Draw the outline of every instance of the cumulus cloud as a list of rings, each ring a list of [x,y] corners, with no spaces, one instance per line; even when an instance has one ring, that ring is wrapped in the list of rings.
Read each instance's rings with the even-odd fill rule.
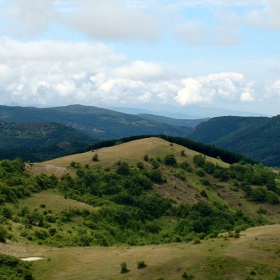
[[[220,101],[241,102],[258,101],[257,87],[255,83],[246,80],[242,74],[233,72],[212,74],[206,76],[178,78],[164,69],[160,64],[139,60],[129,62],[127,57],[118,54],[112,49],[103,44],[90,42],[76,43],[65,41],[56,42],[52,41],[33,41],[23,42],[6,38],[0,38],[0,90],[2,103],[16,102],[25,105],[39,104],[44,105],[59,105],[77,103],[93,105],[104,104],[110,105],[123,104],[156,103],[179,104],[183,106],[191,104],[214,104]],[[270,94],[276,94],[280,92],[280,83],[277,81],[267,88]]]
[[[240,97],[240,100],[243,102],[253,102],[254,100],[254,98],[250,92],[243,92]]]
[[[280,94],[280,80],[276,80],[278,81],[275,81],[272,85],[270,89],[270,91],[274,92],[278,94]]]
[[[182,79],[182,83],[184,86],[178,93],[175,99],[178,103],[182,105],[186,105],[200,103],[210,103],[214,101],[214,99],[218,97],[230,100],[235,98],[239,91],[244,85],[244,75],[237,73],[222,73],[218,74],[213,74],[203,77]]]

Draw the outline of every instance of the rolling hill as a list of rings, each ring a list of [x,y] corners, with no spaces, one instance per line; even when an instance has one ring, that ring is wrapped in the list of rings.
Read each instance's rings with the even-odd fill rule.
[[[35,279],[135,279],[278,279],[280,271],[279,256],[280,251],[279,240],[280,206],[279,202],[280,186],[279,170],[266,167],[261,164],[252,165],[245,162],[230,164],[224,162],[217,158],[206,156],[183,146],[157,137],[151,137],[55,159],[41,163],[25,164],[19,159],[12,161],[0,161],[0,239],[7,243],[0,244],[0,253],[17,257],[39,257],[43,259],[32,264],[32,274]],[[8,262],[18,263],[1,255],[0,270],[6,272]],[[25,268],[20,269],[15,269],[8,273],[30,273],[29,267]],[[121,271],[121,266],[124,262],[127,267],[127,271]]]
[[[279,143],[280,135],[280,115],[271,118],[263,117],[235,117],[229,116],[225,117],[213,118],[206,122],[200,123],[188,137],[192,140],[207,144],[215,145],[215,146],[236,152],[261,162],[269,166],[280,166],[280,147]]]
[[[53,122],[65,125],[70,126],[81,131],[101,140],[112,139],[117,139],[134,135],[163,134],[175,136],[185,136],[191,132],[193,128],[181,127],[177,127],[170,125],[149,121],[138,116],[121,113],[110,110],[99,108],[93,106],[71,105],[70,106],[47,108],[21,107],[0,106],[0,121],[5,122]]]
[[[26,123],[6,123],[2,122],[0,125],[0,159],[13,159],[17,157],[20,157],[26,161],[42,161],[53,158],[73,153],[81,149],[83,149],[87,146],[97,142],[98,140],[87,134],[67,126],[55,123],[40,123],[36,122]]]

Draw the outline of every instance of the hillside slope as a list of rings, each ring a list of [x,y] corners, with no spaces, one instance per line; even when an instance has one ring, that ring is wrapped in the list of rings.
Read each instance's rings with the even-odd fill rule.
[[[29,123],[6,123],[2,122],[0,125],[0,159],[13,159],[17,157],[20,157],[27,161],[43,161],[48,159],[70,154],[78,150],[83,149],[87,146],[97,142],[98,140],[87,134],[67,126],[55,123],[39,123],[35,122]]]
[[[20,257],[41,257],[42,259],[33,265],[33,276],[37,279],[161,279],[248,279],[252,278],[274,280],[279,276],[279,225],[261,227],[257,226],[280,223],[280,210],[279,206],[280,184],[279,170],[266,167],[261,164],[255,165],[236,163],[231,165],[160,138],[153,137],[133,141],[118,145],[55,159],[42,163],[26,164],[19,159],[12,161],[4,160],[0,162],[0,244],[0,253]],[[1,275],[8,277],[6,268],[2,269],[3,261],[0,263]],[[121,270],[121,265],[127,265],[127,270]],[[15,267],[16,274],[24,272]],[[10,259],[1,255],[2,260]],[[248,227],[256,227],[245,231]]]
[[[192,140],[208,144],[212,144],[216,146],[242,154],[270,166],[280,166],[280,148],[279,144],[280,134],[280,116],[276,116],[271,118],[261,117],[227,117],[213,118],[206,122],[200,123],[188,137]]]
[[[184,127],[176,127],[166,124],[149,121],[135,115],[131,115],[117,112],[92,106],[72,105],[70,106],[48,108],[18,107],[0,106],[0,120],[4,122],[54,122],[70,126],[100,139],[117,139],[134,135],[163,134],[178,136],[185,136],[193,129]]]

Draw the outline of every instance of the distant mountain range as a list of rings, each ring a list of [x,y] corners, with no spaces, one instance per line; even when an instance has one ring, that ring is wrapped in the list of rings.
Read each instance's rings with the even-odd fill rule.
[[[69,105],[71,106],[48,108],[20,107],[0,106],[0,121],[5,122],[53,122],[69,126],[93,136],[101,140],[113,139],[117,139],[134,135],[138,135],[165,134],[175,136],[187,136],[192,130],[191,128],[183,127],[177,127],[163,123],[161,123],[150,121],[139,116],[126,114],[106,109],[91,106],[73,105]]]
[[[178,119],[201,119],[217,117],[222,116],[269,116],[266,114],[255,112],[250,112],[230,110],[218,108],[211,108],[203,107],[196,105],[190,105],[182,107],[180,106],[175,106],[163,104],[157,104],[156,107],[153,103],[149,105],[145,105],[145,108],[117,107],[109,107],[108,109],[124,113],[133,114],[149,114]]]
[[[229,116],[199,119],[178,119],[146,113],[137,115],[123,113],[91,106],[71,105],[62,107],[44,108],[9,106],[0,106],[0,158],[14,158],[17,154],[24,159],[40,161],[75,152],[80,149],[85,149],[89,145],[105,140],[119,139],[137,135],[168,135],[188,138],[195,141],[211,145],[238,153],[271,166],[280,166],[280,116],[270,117],[241,117]]]

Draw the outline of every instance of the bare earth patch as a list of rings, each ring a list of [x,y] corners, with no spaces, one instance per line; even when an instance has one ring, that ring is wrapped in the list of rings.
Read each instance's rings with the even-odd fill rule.
[[[31,262],[41,260],[44,258],[40,257],[28,257],[26,258],[21,258],[22,261]]]
[[[49,174],[53,174],[59,177],[60,177],[65,174],[68,173],[68,169],[65,167],[61,167],[53,165],[45,164],[47,165],[39,165],[41,164],[32,165],[28,164],[30,165],[26,165],[26,168],[31,174],[36,175],[43,173]]]

